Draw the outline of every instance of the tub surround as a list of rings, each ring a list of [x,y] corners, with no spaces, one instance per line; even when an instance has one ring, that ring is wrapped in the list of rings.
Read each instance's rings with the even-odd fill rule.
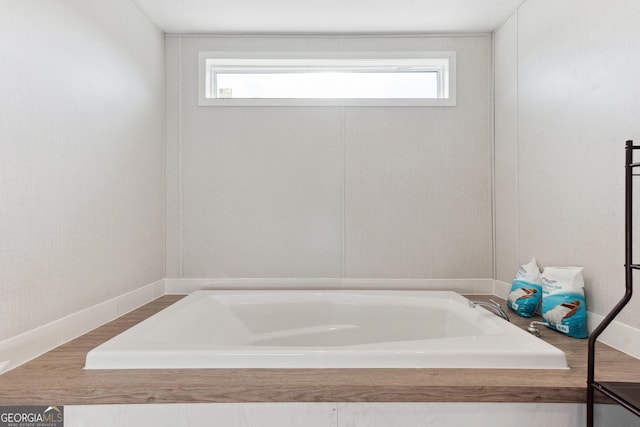
[[[89,350],[182,298],[178,296],[166,295],[114,321],[80,337],[0,377],[0,404],[57,404],[61,405],[226,402],[341,402],[513,402],[584,403],[586,395],[586,341],[569,338],[550,330],[542,330],[543,339],[566,352],[569,370],[444,369],[256,369],[84,370],[85,355]],[[602,366],[607,368],[597,375],[603,380],[640,379],[636,359],[600,343],[598,350]],[[525,328],[530,320],[512,316],[513,323]],[[494,297],[483,295],[469,298],[487,300]]]

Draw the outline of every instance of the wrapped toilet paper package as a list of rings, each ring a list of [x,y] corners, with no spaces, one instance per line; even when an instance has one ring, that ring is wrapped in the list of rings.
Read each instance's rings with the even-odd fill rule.
[[[507,306],[517,314],[522,317],[532,317],[542,297],[541,275],[535,258],[527,264],[521,266],[516,275],[511,288],[510,293],[507,299]]]
[[[542,274],[542,313],[544,320],[548,322],[550,328],[555,329],[569,336],[577,338],[586,338],[588,334],[587,329],[587,314],[584,293],[584,282],[581,272],[583,267],[546,267]]]

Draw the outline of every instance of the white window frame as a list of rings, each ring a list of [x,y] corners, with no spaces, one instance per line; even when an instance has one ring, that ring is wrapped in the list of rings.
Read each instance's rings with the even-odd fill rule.
[[[350,53],[342,52],[302,53],[244,52],[240,53],[224,52],[200,52],[198,71],[198,100],[200,106],[456,106],[456,54],[452,50],[438,52],[400,52]],[[275,69],[338,70],[377,67],[415,67],[424,70],[433,70],[439,72],[439,98],[259,98],[216,98],[213,80],[215,70]]]

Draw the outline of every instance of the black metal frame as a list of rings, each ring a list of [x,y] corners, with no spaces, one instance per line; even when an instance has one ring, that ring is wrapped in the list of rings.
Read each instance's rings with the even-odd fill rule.
[[[633,141],[627,140],[625,151],[626,155],[625,170],[625,284],[626,290],[623,297],[592,333],[588,342],[587,412],[587,427],[593,427],[594,415],[595,391],[597,390],[615,401],[636,415],[640,417],[640,383],[610,382],[601,382],[595,381],[595,346],[598,337],[622,310],[631,299],[633,292],[633,270],[640,270],[640,264],[633,264],[632,243],[632,236],[633,217],[632,213],[633,197],[633,176],[640,176],[640,173],[633,173],[634,168],[640,167],[640,163],[633,163],[633,154],[635,149],[640,149],[640,146],[634,146]]]

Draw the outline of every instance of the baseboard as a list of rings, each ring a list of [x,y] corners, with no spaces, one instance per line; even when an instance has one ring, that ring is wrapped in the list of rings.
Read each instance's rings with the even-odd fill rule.
[[[61,345],[127,313],[165,294],[165,280],[163,279],[67,316],[21,334],[0,342],[0,374],[23,364]]]
[[[397,290],[450,290],[467,294],[491,294],[493,290],[493,279],[370,279],[348,278],[263,278],[203,279],[175,279],[167,278],[166,283],[166,294],[187,294],[197,290],[303,290],[307,289],[318,290],[384,290],[388,289]]]
[[[493,280],[493,294],[501,298],[506,299],[507,299],[508,295],[509,295],[511,287],[511,283],[507,283],[502,281],[497,280]]]
[[[618,350],[636,358],[640,359],[640,330],[617,321],[613,321],[598,338],[598,341],[602,342]],[[600,323],[605,318],[602,315],[590,312],[588,312],[588,325],[589,331],[593,331]]]

